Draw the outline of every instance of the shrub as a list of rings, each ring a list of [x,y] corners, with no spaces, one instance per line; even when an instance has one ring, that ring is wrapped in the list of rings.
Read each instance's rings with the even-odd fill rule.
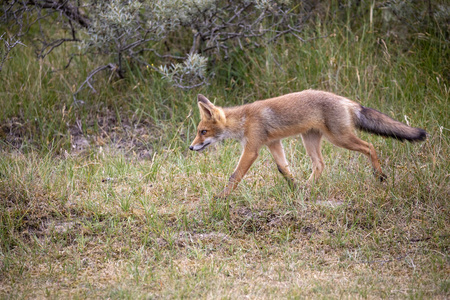
[[[125,76],[124,60],[153,68],[178,87],[187,88],[201,85],[207,83],[207,57],[212,55],[227,58],[232,50],[239,48],[257,47],[276,41],[281,35],[290,34],[298,36],[310,14],[302,8],[305,1],[297,1],[294,5],[287,0],[150,0],[146,1],[126,0],[99,1],[93,0],[78,1],[73,0],[61,1],[47,0],[25,1],[15,0],[0,5],[4,13],[3,20],[8,26],[10,39],[19,41],[28,35],[39,35],[35,45],[37,57],[44,58],[55,49],[63,44],[70,43],[75,44],[66,67],[70,67],[73,57],[90,55],[98,61],[110,61],[94,69],[83,84],[87,84],[91,77],[102,70],[110,69],[121,77]],[[6,47],[2,54],[6,58],[12,47]],[[57,26],[58,30],[53,26],[40,26],[44,23]],[[106,58],[98,60],[98,56]],[[6,40],[2,40],[6,46]]]

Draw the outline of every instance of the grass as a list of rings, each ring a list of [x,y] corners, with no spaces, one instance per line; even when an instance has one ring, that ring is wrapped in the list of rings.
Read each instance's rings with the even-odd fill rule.
[[[440,296],[448,294],[447,223],[448,208],[442,198],[446,188],[443,183],[431,185],[432,178],[419,184],[434,189],[425,199],[421,199],[427,191],[412,191],[402,188],[424,172],[433,177],[426,171],[403,168],[396,172],[395,182],[379,185],[373,182],[366,161],[359,157],[353,157],[328,173],[313,195],[289,193],[275,170],[266,150],[237,193],[225,203],[212,201],[210,196],[225,183],[226,173],[234,164],[232,160],[220,161],[227,152],[238,152],[238,146],[229,143],[223,150],[198,157],[169,154],[156,154],[151,162],[115,154],[95,155],[81,158],[77,156],[58,159],[48,156],[10,154],[2,157],[1,172],[9,175],[9,181],[2,181],[2,193],[7,196],[2,213],[2,253],[3,291],[13,297],[98,297],[138,298],[150,296],[175,297],[239,297],[245,295],[253,297],[340,296]],[[302,151],[293,139],[285,144],[288,152]],[[341,153],[327,155],[328,165],[343,157]],[[300,159],[303,168],[307,168],[307,161]],[[415,164],[411,158],[404,164]],[[159,165],[156,177],[154,168]]]
[[[35,63],[26,47],[5,66],[0,92],[3,111],[0,117],[0,298],[242,298],[446,298],[450,295],[449,272],[449,170],[448,105],[449,91],[445,68],[448,63],[448,42],[439,34],[411,39],[409,50],[403,51],[398,41],[370,28],[363,20],[361,27],[345,24],[323,25],[314,32],[307,31],[304,35],[327,36],[304,43],[287,39],[272,47],[253,53],[237,52],[228,63],[216,66],[214,78],[210,86],[187,92],[174,89],[148,71],[131,66],[128,79],[117,81],[97,76],[95,95],[86,89],[79,97],[84,103],[74,103],[72,94],[90,66],[89,59],[79,60],[70,72],[53,72],[48,62]],[[290,191],[278,172],[266,148],[237,190],[225,201],[214,200],[213,196],[223,188],[239,157],[241,147],[232,141],[200,154],[188,152],[187,147],[193,137],[198,116],[195,100],[196,93],[203,93],[220,105],[235,105],[306,88],[324,89],[344,95],[417,127],[425,128],[430,136],[422,144],[407,144],[362,133],[361,137],[375,145],[388,180],[382,184],[374,181],[367,158],[324,143],[323,151],[326,167],[323,177],[311,190]],[[302,184],[310,174],[310,163],[298,137],[283,142],[293,172]],[[65,54],[62,48],[53,59],[62,62]]]

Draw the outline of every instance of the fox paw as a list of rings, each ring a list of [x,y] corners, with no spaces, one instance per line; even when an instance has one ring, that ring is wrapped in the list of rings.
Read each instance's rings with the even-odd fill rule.
[[[218,194],[213,196],[213,200],[223,200],[227,198],[227,196],[222,193]]]
[[[378,178],[380,182],[384,182],[387,178],[387,176],[383,173],[381,173],[378,177]]]

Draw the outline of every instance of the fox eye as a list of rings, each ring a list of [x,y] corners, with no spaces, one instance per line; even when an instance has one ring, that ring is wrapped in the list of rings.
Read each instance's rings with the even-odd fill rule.
[[[205,135],[207,132],[207,130],[201,130],[201,132],[199,132],[203,135]]]

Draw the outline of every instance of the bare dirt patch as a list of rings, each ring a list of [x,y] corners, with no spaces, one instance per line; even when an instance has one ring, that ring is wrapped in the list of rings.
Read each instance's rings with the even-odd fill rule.
[[[79,155],[90,151],[96,149],[102,148],[102,151],[116,151],[142,159],[151,159],[154,149],[154,145],[160,142],[162,136],[165,128],[158,126],[149,118],[143,119],[139,119],[134,115],[128,116],[124,114],[119,115],[111,109],[104,109],[96,115],[91,115],[85,120],[76,118],[63,124],[54,124],[55,127],[48,126],[43,128],[37,121],[27,120],[20,116],[9,118],[0,123],[0,139],[3,145],[13,149],[22,149],[24,145],[31,145],[39,150],[43,146],[41,142],[36,136],[48,136],[48,144],[59,145],[68,145],[68,147],[63,146],[65,155]],[[56,153],[63,149],[51,149]],[[59,117],[56,112],[55,118]]]

